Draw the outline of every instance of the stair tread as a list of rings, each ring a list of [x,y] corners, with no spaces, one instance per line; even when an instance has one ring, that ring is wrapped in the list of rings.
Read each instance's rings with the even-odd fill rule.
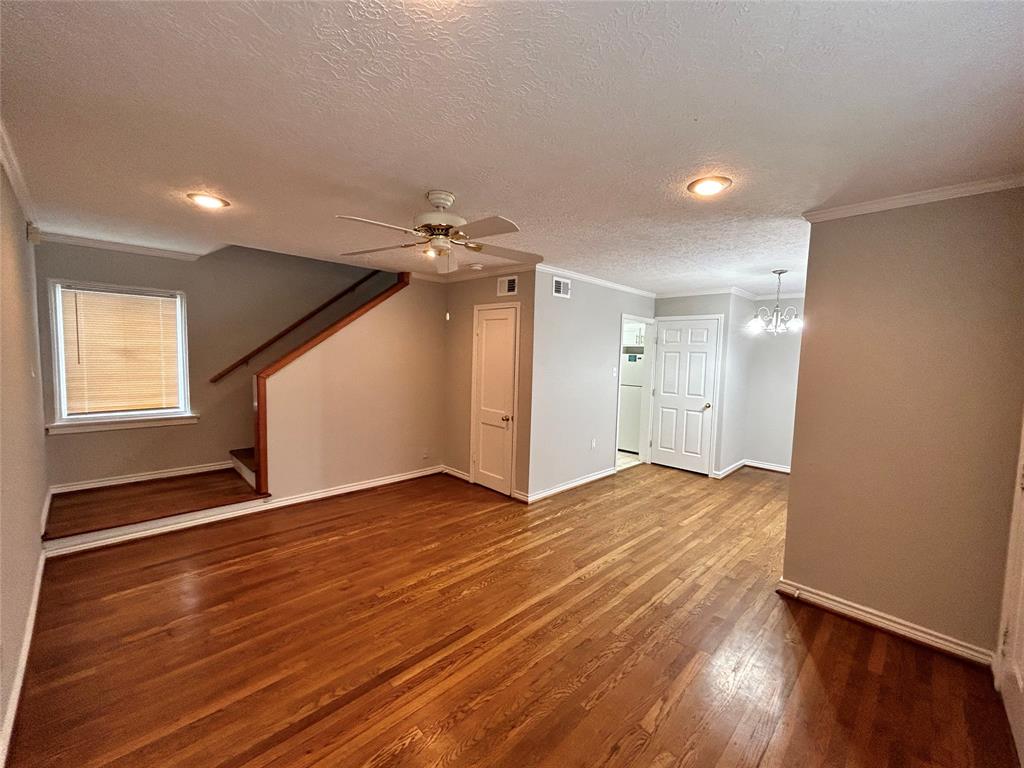
[[[254,447],[235,449],[229,451],[230,455],[235,458],[247,468],[251,471],[256,473],[258,465],[256,453]]]

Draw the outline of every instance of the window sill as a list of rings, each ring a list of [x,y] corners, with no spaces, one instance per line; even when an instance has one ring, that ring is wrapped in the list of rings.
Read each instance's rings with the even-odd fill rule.
[[[46,434],[62,434],[101,431],[109,431],[129,429],[171,426],[194,424],[198,422],[199,416],[193,413],[168,416],[153,416],[134,418],[88,419],[90,420],[55,422],[46,426]]]

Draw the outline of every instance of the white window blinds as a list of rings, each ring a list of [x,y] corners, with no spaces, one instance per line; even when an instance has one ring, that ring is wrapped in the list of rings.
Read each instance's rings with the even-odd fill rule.
[[[95,289],[80,286],[56,285],[55,303],[60,325],[61,392],[64,417],[156,411],[180,411],[187,408],[182,331],[183,302],[178,294],[151,294]]]

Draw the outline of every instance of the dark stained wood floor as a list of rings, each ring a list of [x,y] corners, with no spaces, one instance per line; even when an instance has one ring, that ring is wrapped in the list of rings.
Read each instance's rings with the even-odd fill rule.
[[[48,561],[10,765],[226,768],[441,766],[698,768],[856,766],[875,768],[1004,767],[1016,765],[1008,727],[987,670],[782,597],[773,592],[781,564],[787,477],[747,468],[719,481],[659,467],[643,466],[527,506],[445,476],[434,476]]]
[[[47,540],[96,531],[262,498],[267,495],[257,493],[233,468],[194,474],[56,494],[52,497],[43,539]]]

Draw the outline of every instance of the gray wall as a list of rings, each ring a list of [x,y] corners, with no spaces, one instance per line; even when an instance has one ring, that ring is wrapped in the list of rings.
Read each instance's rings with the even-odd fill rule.
[[[576,279],[572,280],[572,299],[557,298],[552,295],[552,273],[537,271],[534,316],[534,368],[529,490],[532,495],[615,466],[618,383],[616,372],[620,362],[621,317],[623,313],[651,317],[654,310],[654,299]],[[597,439],[597,448],[591,448],[591,439]]]
[[[995,647],[1024,392],[1024,188],[813,224],[811,233],[806,307],[808,319],[801,352],[784,574],[785,578],[988,649]]]
[[[53,420],[52,373],[48,279],[67,279],[178,290],[186,293],[191,404],[200,417],[198,424],[46,436],[50,484],[56,484],[226,461],[229,450],[253,445],[252,374],[319,328],[378,291],[388,275],[371,281],[319,318],[218,383],[210,384],[209,377],[366,273],[366,269],[232,246],[190,262],[45,242],[38,246],[36,260],[44,400],[48,422]]]
[[[518,274],[518,294],[514,296],[497,296],[497,276],[447,284],[447,308],[450,318],[446,325],[445,349],[446,369],[445,404],[446,425],[445,446],[445,464],[468,474],[470,462],[473,328],[473,306],[482,304],[520,302],[520,353],[518,399],[518,422],[516,426],[516,474],[512,489],[524,494],[528,492],[529,474],[533,361],[535,273],[531,270]]]
[[[438,466],[443,463],[444,405],[445,285],[416,281],[267,379],[269,489],[274,495],[285,496],[378,479]]]
[[[792,446],[800,352],[801,334],[790,334],[775,336],[761,334],[751,340],[749,349],[748,378],[744,422],[746,433],[745,459],[789,468],[791,464]],[[804,299],[782,299],[780,305],[783,310],[790,306],[795,307],[802,318],[804,311]],[[754,309],[763,306],[771,311],[775,304],[773,300],[754,302]]]
[[[723,356],[725,363],[721,390],[723,394],[722,415],[722,426],[719,436],[719,469],[727,469],[746,460],[750,435],[748,417],[748,395],[753,385],[750,367],[750,358],[754,346],[759,340],[751,335],[746,327],[753,314],[753,301],[737,296],[729,295],[729,310],[726,316],[724,337],[727,341]]]
[[[20,656],[41,550],[41,518],[47,486],[43,437],[43,413],[38,374],[40,368],[37,338],[33,251],[25,236],[26,221],[5,172],[0,180],[0,358],[0,530],[0,708],[0,722],[7,726],[14,713],[9,709],[17,663]],[[0,765],[7,746],[5,740],[0,746]]]

